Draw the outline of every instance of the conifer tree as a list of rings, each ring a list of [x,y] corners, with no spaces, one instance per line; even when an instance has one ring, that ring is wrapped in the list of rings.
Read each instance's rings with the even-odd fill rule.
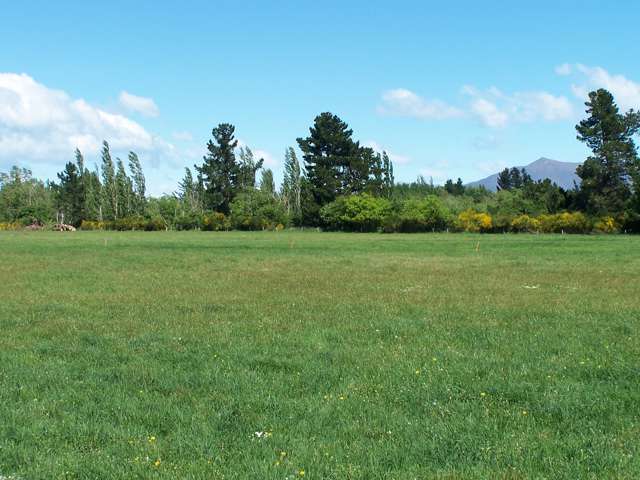
[[[631,110],[625,114],[620,114],[612,94],[603,88],[589,93],[589,100],[585,103],[588,116],[576,126],[578,140],[586,143],[593,153],[575,172],[581,178],[580,195],[587,211],[594,214],[617,214],[628,208],[633,192],[632,180],[636,178],[636,190],[640,185],[639,178],[640,164],[633,136],[640,128],[640,113]]]
[[[234,151],[238,143],[234,136],[235,127],[230,124],[222,123],[212,130],[213,139],[209,141],[207,146],[208,154],[203,158],[204,162],[201,166],[194,166],[201,177],[204,191],[204,203],[206,208],[229,214],[229,206],[239,189],[238,177],[239,170]]]

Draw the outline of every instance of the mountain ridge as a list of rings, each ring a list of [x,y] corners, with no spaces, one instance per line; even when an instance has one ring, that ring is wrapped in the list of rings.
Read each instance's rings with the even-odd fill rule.
[[[575,183],[580,184],[580,178],[576,175],[575,170],[581,163],[564,162],[544,157],[541,157],[530,164],[523,166],[517,166],[521,169],[524,168],[533,180],[541,180],[548,178],[553,182],[564,189],[572,189]],[[495,173],[479,180],[468,183],[467,186],[483,186],[487,189],[493,191],[497,191],[497,181],[499,173]]]

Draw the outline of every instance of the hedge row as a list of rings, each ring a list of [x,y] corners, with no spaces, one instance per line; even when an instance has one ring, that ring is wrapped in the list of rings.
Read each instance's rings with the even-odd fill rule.
[[[430,231],[503,232],[578,233],[614,233],[620,231],[636,231],[638,220],[628,218],[616,219],[612,217],[590,218],[579,212],[565,212],[554,214],[544,214],[536,216],[525,215],[511,216],[502,214],[494,217],[490,214],[469,209],[456,215],[449,212],[440,199],[435,196],[408,199],[398,204],[384,198],[363,194],[339,198],[321,209],[321,217],[327,229],[349,231],[413,232]]]

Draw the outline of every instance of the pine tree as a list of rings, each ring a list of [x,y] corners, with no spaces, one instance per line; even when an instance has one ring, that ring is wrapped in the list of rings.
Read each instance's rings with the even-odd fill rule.
[[[78,173],[78,167],[73,162],[68,162],[63,172],[57,174],[61,184],[56,188],[57,192],[57,201],[59,210],[65,223],[71,224],[78,227],[85,217],[85,201],[84,188],[81,177]]]
[[[309,136],[305,138],[298,138],[297,141],[302,152],[306,172],[316,204],[322,206],[334,200],[340,195],[348,193],[356,193],[363,188],[362,181],[366,174],[367,181],[370,172],[368,163],[368,158],[364,160],[359,144],[352,140],[352,130],[338,117],[328,112],[324,112],[316,117],[313,125],[309,130]]]
[[[504,169],[498,174],[497,183],[497,191],[504,190],[510,190],[512,187],[511,178],[512,180],[511,173],[508,167]]]
[[[202,179],[204,190],[204,202],[206,208],[229,214],[229,206],[239,189],[238,179],[239,175],[239,165],[237,164],[234,151],[238,143],[234,136],[235,127],[230,124],[222,123],[212,130],[213,139],[209,141],[207,146],[208,154],[203,158],[204,162],[201,166],[195,166]]]
[[[593,153],[575,172],[581,179],[580,196],[584,201],[586,210],[591,213],[616,215],[624,211],[629,205],[633,193],[631,180],[639,178],[640,164],[635,144],[632,137],[640,128],[640,114],[631,110],[625,114],[620,114],[612,94],[605,89],[589,92],[589,101],[585,103],[588,116],[576,126],[578,140],[586,143]],[[636,187],[640,185],[636,179]]]

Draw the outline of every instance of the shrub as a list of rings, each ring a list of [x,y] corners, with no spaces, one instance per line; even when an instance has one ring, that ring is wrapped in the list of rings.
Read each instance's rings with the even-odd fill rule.
[[[393,218],[396,225],[397,231],[406,232],[416,232],[438,230],[444,230],[448,223],[449,213],[439,198],[434,195],[430,195],[422,199],[416,198],[411,198],[404,201],[402,205],[398,216]],[[385,223],[385,230],[386,230],[391,223]]]
[[[628,233],[640,233],[640,214],[633,212],[625,212],[620,218],[620,227],[621,231]]]
[[[230,223],[232,227],[240,230],[273,230],[279,224],[286,225],[288,219],[283,204],[271,194],[254,189],[239,193],[230,205],[231,212],[230,219]]]
[[[211,212],[204,215],[202,219],[202,230],[209,231],[220,231],[229,230],[231,226],[230,221],[223,213],[219,212]]]
[[[355,195],[341,197],[323,207],[320,212],[321,217],[326,227],[330,229],[338,230],[368,232],[375,231],[381,228],[385,219],[391,212],[391,203],[385,198],[374,197],[368,194],[364,193]]]
[[[539,220],[528,215],[524,214],[517,217],[512,220],[511,225],[511,229],[516,232],[538,232],[540,228],[540,224]]]
[[[189,212],[187,213],[183,213],[175,219],[174,224],[174,228],[177,230],[189,230],[204,229],[203,223],[204,225],[205,216],[201,214],[193,212]]]
[[[489,214],[482,212],[477,212],[471,209],[459,213],[457,223],[458,228],[467,232],[488,232],[492,230],[493,225],[492,218]]]
[[[579,212],[565,212],[557,214],[540,215],[538,219],[540,223],[540,230],[546,233],[589,233],[592,229],[591,223],[583,213]]]
[[[165,221],[162,217],[155,217],[146,221],[144,225],[144,231],[163,231],[169,229]]]
[[[20,223],[14,222],[6,222],[4,223],[0,222],[0,231],[7,231],[18,230],[23,227]]]
[[[614,233],[618,232],[618,227],[617,223],[613,217],[609,216],[606,216],[601,218],[595,223],[594,227],[594,231],[601,233]]]
[[[505,213],[498,213],[493,215],[492,214],[492,219],[493,231],[502,232],[506,232],[512,230],[512,223],[515,217],[513,215]]]
[[[105,226],[104,222],[87,220],[83,220],[81,223],[80,228],[82,230],[104,230]]]

